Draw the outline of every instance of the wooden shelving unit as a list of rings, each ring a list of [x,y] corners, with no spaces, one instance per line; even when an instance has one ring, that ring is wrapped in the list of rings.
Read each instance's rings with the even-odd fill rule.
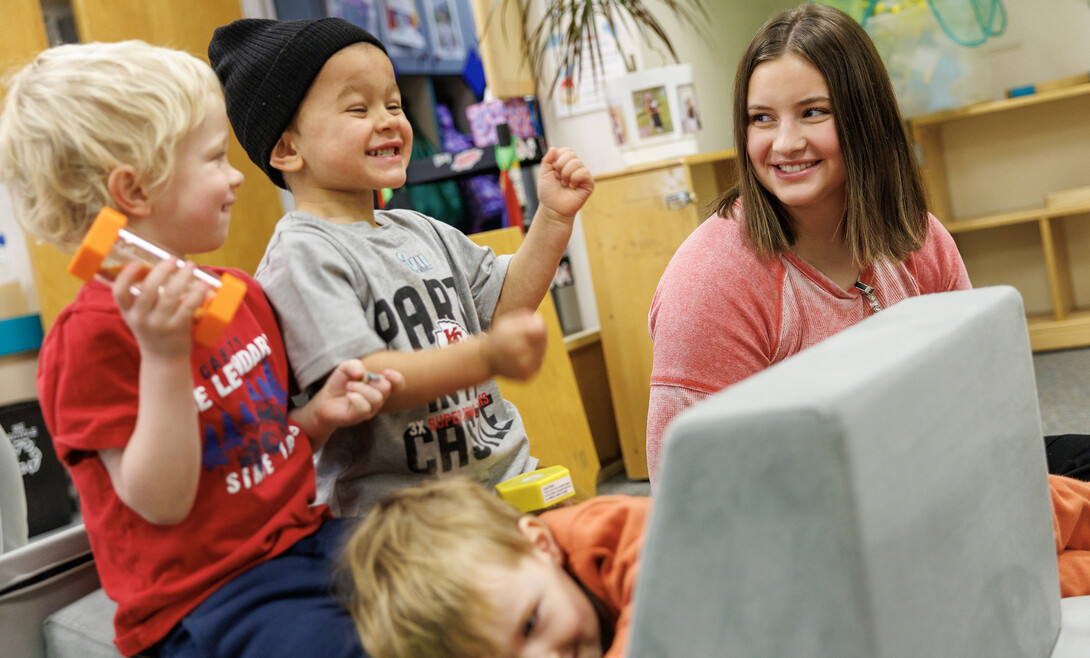
[[[733,149],[659,161],[595,176],[595,191],[580,212],[599,316],[601,344],[623,462],[629,479],[647,479],[646,428],[654,348],[648,332],[648,315],[652,297],[669,260],[692,231],[706,218],[706,206],[737,181],[737,154]]]
[[[910,121],[933,211],[957,240],[974,286],[1009,284],[1020,290],[1026,306],[1032,349],[1049,350],[1090,345],[1090,221],[1090,200],[1051,206],[1045,204],[1046,195],[1060,190],[1090,185],[1090,92],[1089,83],[1027,96],[990,102],[914,118]]]

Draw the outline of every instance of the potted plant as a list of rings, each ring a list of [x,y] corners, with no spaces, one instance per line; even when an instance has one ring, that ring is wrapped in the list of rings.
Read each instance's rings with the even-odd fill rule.
[[[591,75],[597,76],[602,73],[602,56],[599,44],[599,17],[608,30],[617,35],[620,26],[633,27],[645,42],[661,44],[676,62],[678,58],[670,38],[657,18],[651,12],[648,6],[656,4],[667,8],[678,18],[701,33],[709,18],[701,0],[494,0],[484,29],[490,26],[494,15],[506,11],[510,3],[516,2],[522,19],[523,50],[535,79],[547,83],[550,97],[564,76],[583,71],[584,59],[589,57]],[[550,80],[545,72],[546,52],[551,49],[556,51],[556,69]],[[632,70],[632,60],[621,51],[627,69]]]

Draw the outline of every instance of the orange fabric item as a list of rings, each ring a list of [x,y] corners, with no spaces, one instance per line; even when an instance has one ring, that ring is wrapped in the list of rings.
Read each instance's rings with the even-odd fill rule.
[[[626,651],[631,614],[632,594],[639,568],[638,564],[650,502],[650,498],[627,496],[600,496],[579,504],[543,513],[540,517],[547,525],[566,555],[566,570],[605,605],[615,625],[614,639],[604,658],[622,658]]]
[[[633,590],[639,570],[639,554],[642,547],[646,522],[650,507],[651,498],[620,496],[599,496],[580,504],[546,512],[540,517],[548,526],[567,557],[566,567],[568,572],[604,603],[615,622],[615,638],[605,658],[622,658],[627,648]],[[1090,595],[1090,483],[1055,475],[1049,475],[1061,595],[1065,597]]]
[[[1090,595],[1090,483],[1057,475],[1049,475],[1049,480],[1053,512],[1053,521],[1058,560],[1061,597]]]

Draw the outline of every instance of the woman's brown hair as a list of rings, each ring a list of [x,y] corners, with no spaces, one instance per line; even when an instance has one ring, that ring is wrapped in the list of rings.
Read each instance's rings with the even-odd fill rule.
[[[857,263],[863,268],[884,257],[899,262],[922,247],[928,226],[925,192],[887,72],[870,38],[857,22],[839,10],[819,3],[808,3],[773,17],[756,33],[740,61],[734,84],[733,118],[740,177],[738,185],[711,203],[717,214],[729,217],[735,200],[742,199],[745,227],[757,254],[767,257],[790,250],[799,233],[782,203],[759,183],[747,154],[748,110],[748,86],[754,70],[762,63],[793,54],[814,65],[824,77],[830,93],[832,109],[846,171],[844,235]]]

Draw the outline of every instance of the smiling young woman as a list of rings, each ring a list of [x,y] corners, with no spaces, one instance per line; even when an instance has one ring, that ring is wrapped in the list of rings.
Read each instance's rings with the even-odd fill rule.
[[[824,4],[808,3],[771,18],[755,35],[740,62],[734,85],[733,117],[740,172],[740,183],[713,203],[714,213],[680,247],[664,273],[652,303],[649,324],[655,347],[647,432],[647,455],[652,484],[656,482],[661,442],[666,425],[682,409],[910,296],[971,287],[964,265],[951,236],[926,209],[923,188],[884,66],[868,36],[851,17]]]

